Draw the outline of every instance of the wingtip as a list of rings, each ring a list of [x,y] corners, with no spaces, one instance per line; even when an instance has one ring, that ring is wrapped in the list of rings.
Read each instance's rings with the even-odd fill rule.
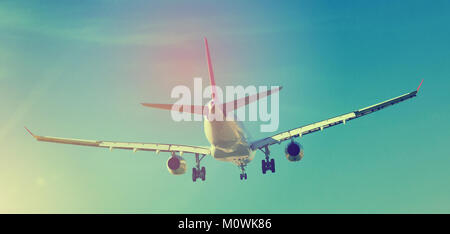
[[[24,127],[30,135],[34,137],[35,136],[25,125]]]
[[[422,84],[424,79],[423,78],[417,89],[417,92],[419,92],[419,90]]]

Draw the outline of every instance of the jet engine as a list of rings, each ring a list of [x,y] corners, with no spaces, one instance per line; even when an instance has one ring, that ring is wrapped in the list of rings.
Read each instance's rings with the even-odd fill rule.
[[[168,159],[167,163],[167,167],[169,172],[174,175],[180,175],[185,173],[186,171],[186,162],[182,157],[177,155],[174,155]]]
[[[293,141],[289,143],[285,149],[286,158],[290,161],[292,162],[296,161],[300,161],[303,158],[304,154],[302,145],[294,141]]]

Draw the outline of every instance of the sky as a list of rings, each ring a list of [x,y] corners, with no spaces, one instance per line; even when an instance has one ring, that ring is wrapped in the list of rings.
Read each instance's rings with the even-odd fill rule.
[[[446,1],[271,1],[127,1],[118,0],[70,1],[7,1],[0,1],[0,213],[450,213],[450,125],[447,121],[450,117],[450,42],[450,3]],[[238,167],[206,157],[202,162],[207,170],[207,181],[192,183],[190,170],[195,160],[187,154],[188,172],[180,176],[170,175],[165,164],[170,155],[95,148],[37,142],[24,130],[25,125],[36,134],[84,139],[208,145],[201,122],[173,122],[168,111],[144,108],[141,102],[174,103],[169,93],[177,85],[193,86],[193,77],[203,77],[206,86],[208,74],[202,37],[208,38],[217,85],[279,85],[284,87],[280,94],[280,132],[362,108],[415,90],[423,78],[423,84],[417,97],[368,116],[301,138],[305,156],[300,162],[288,162],[284,155],[284,143],[271,148],[277,167],[276,173],[261,174],[262,153],[258,152],[254,160],[247,168],[248,181],[240,181]],[[245,125],[255,140],[269,135],[259,131],[259,123],[249,122]]]

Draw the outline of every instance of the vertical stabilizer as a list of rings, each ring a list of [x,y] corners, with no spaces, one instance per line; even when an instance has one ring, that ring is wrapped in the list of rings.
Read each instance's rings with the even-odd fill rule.
[[[211,88],[211,98],[214,99],[215,99],[216,90],[216,86],[213,69],[212,65],[211,60],[208,43],[206,36],[204,39],[205,43],[206,54],[208,67],[209,76]]]

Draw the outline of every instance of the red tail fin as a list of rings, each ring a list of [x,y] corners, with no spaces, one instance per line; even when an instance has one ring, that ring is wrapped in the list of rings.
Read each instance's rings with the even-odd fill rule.
[[[211,60],[208,43],[206,36],[204,39],[205,43],[206,54],[208,67],[209,76],[211,88],[211,98],[214,99],[215,99],[216,90],[216,86],[213,69],[212,65]]]
[[[208,44],[206,37],[204,38],[205,44],[206,53],[208,68],[209,76],[211,88],[211,97],[217,105],[221,106],[225,114],[229,112],[237,109],[241,107],[249,104],[279,91],[282,87],[275,88],[266,92],[263,92],[249,96],[226,103],[222,104],[217,102],[216,97],[216,85],[210,55]],[[185,112],[202,115],[207,115],[207,113],[203,113],[203,106],[189,105],[162,104],[148,103],[142,103],[143,106],[154,108],[169,110],[178,110],[182,112]],[[227,105],[229,107],[227,110]]]

